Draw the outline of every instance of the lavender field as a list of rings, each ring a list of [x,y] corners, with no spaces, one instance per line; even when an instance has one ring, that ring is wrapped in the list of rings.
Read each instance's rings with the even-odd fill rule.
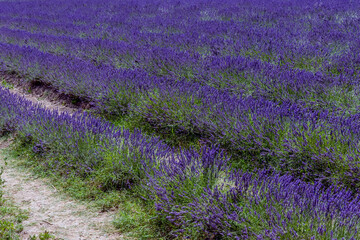
[[[64,180],[75,178],[105,193],[128,194],[142,202],[151,219],[147,225],[153,232],[139,238],[170,239],[360,239],[360,2],[348,0],[315,1],[311,0],[165,0],[78,0],[0,1],[0,73],[22,78],[18,84],[43,86],[72,99],[74,104],[85,105],[87,109],[73,114],[49,110],[12,93],[6,87],[9,83],[4,80],[0,89],[0,136],[13,135],[25,151],[31,152],[32,159],[46,172]]]

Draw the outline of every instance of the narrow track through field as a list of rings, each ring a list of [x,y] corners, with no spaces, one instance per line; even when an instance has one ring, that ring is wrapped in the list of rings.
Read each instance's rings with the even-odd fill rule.
[[[101,213],[88,208],[84,205],[74,201],[60,193],[45,180],[35,178],[30,172],[20,169],[12,164],[16,160],[12,159],[8,159],[9,164],[4,165],[6,158],[2,151],[10,145],[10,141],[0,141],[0,167],[4,167],[4,172],[1,177],[5,182],[4,188],[5,198],[13,201],[19,208],[29,212],[29,219],[23,222],[24,229],[21,235],[21,239],[28,239],[29,236],[40,234],[46,230],[60,239],[69,240],[110,240],[123,238],[119,234],[115,234],[111,223],[114,213],[110,212]],[[32,102],[38,103],[49,109],[56,110],[60,112],[74,112],[76,109],[65,107],[57,104],[45,99],[40,99],[29,94],[23,94],[22,90],[18,88],[13,88],[10,92],[21,95]],[[110,232],[106,234],[105,229]]]

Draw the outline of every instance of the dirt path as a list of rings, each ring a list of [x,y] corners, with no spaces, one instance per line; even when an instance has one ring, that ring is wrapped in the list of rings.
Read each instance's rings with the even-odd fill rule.
[[[72,113],[76,112],[77,109],[65,106],[61,104],[50,100],[44,97],[42,98],[37,97],[39,96],[34,96],[33,94],[25,93],[23,89],[20,89],[19,87],[16,87],[9,89],[10,92],[24,97],[28,100],[34,103],[40,104],[42,107],[53,110],[57,110],[59,112],[65,112]]]
[[[37,96],[33,94],[27,93],[22,89],[18,87],[14,87],[8,90],[10,91],[10,92],[17,95],[25,97],[28,100],[34,103],[39,104],[43,107],[51,110],[55,110],[61,113],[62,112],[67,112],[71,114],[77,111],[78,109],[65,106],[60,103],[54,101],[50,101],[48,98],[44,97]]]
[[[99,213],[89,209],[85,206],[70,199],[62,194],[57,193],[56,189],[47,184],[42,180],[34,178],[30,173],[12,166],[12,163],[5,165],[5,158],[2,152],[9,144],[9,142],[0,141],[0,166],[4,167],[4,171],[2,178],[5,182],[4,188],[5,198],[11,199],[19,208],[29,212],[29,219],[23,222],[24,230],[21,235],[21,239],[28,239],[29,236],[41,233],[46,230],[58,238],[68,240],[88,240],[103,239],[103,240],[122,239],[119,235],[106,233],[102,230],[106,229],[111,232],[113,229],[111,225],[112,218],[112,213]]]
[[[29,212],[29,219],[23,222],[24,229],[21,235],[21,239],[28,239],[29,236],[41,234],[46,230],[58,238],[66,240],[104,240],[123,239],[119,234],[110,234],[103,231],[105,229],[112,233],[113,228],[111,223],[114,213],[100,213],[90,209],[83,205],[72,200],[62,194],[57,193],[56,189],[42,180],[34,178],[30,173],[13,166],[13,164],[9,164],[5,165],[5,157],[2,151],[10,145],[10,142],[0,140],[0,167],[4,167],[4,172],[1,177],[5,182],[4,188],[5,198],[11,199],[19,208]],[[12,93],[20,95],[33,102],[41,104],[43,107],[61,112],[65,112],[73,113],[78,109],[63,106],[63,105],[35,95],[25,93],[23,89],[16,87],[10,90]]]
[[[11,93],[24,97],[28,100],[34,103],[42,105],[43,107],[51,110],[55,110],[59,112],[67,112],[71,114],[77,111],[82,110],[82,106],[76,106],[70,103],[71,100],[67,99],[68,100],[62,99],[61,94],[57,93],[52,89],[48,89],[45,87],[36,87],[29,91],[30,87],[29,83],[24,83],[24,87],[19,83],[21,78],[4,72],[0,71],[0,82],[5,81],[8,86]]]

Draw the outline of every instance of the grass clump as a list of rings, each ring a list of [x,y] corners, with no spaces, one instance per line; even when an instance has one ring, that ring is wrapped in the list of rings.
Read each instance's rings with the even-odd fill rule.
[[[47,231],[45,231],[43,232],[38,235],[36,235],[30,236],[28,240],[61,240],[55,237],[55,236],[51,234]]]
[[[74,198],[83,202],[93,208],[103,211],[117,211],[113,223],[114,227],[125,237],[141,239],[161,239],[160,229],[158,225],[154,220],[156,213],[151,205],[142,199],[138,193],[142,190],[135,185],[139,183],[139,179],[129,174],[125,174],[129,169],[125,168],[121,170],[122,164],[117,166],[113,165],[115,159],[110,158],[112,156],[120,161],[117,151],[104,153],[104,161],[112,159],[109,165],[104,165],[95,171],[88,175],[78,175],[75,168],[61,169],[54,163],[62,160],[42,152],[34,151],[33,144],[26,142],[19,136],[7,153],[13,159],[17,159],[16,164],[20,167],[24,167],[31,170],[39,177],[50,179],[53,186],[57,189]],[[55,172],[53,167],[57,167],[60,170]]]
[[[129,131],[118,127],[88,114],[59,114],[48,111],[24,101],[22,106],[11,104],[16,101],[16,97],[0,91],[9,103],[0,106],[7,119],[14,119],[17,145],[16,151],[21,154],[26,153],[27,165],[47,176],[51,176],[75,196],[91,200],[101,205],[103,209],[116,208],[120,211],[114,224],[130,235],[138,238],[215,239],[260,239],[270,239],[274,236],[284,239],[299,239],[303,236],[319,239],[328,239],[332,231],[334,237],[356,239],[360,212],[358,198],[349,191],[333,186],[325,186],[320,183],[315,184],[307,183],[290,175],[282,175],[274,171],[259,171],[252,173],[231,170],[229,157],[218,146],[204,147],[199,150],[180,149],[174,150],[157,138],[145,136],[139,130]],[[248,129],[254,133],[258,130],[256,126],[269,124],[263,119],[252,117]],[[258,135],[249,135],[248,144]],[[294,221],[299,214],[303,218]],[[288,145],[295,149],[296,145]],[[324,226],[317,223],[324,222]]]

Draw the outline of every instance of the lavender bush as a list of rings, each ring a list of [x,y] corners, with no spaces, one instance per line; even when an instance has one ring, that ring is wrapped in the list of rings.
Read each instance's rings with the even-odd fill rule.
[[[305,237],[317,239],[355,239],[359,237],[357,230],[360,213],[360,199],[351,192],[335,186],[324,187],[320,183],[312,184],[306,183],[289,175],[283,175],[267,170],[250,173],[234,170],[229,167],[229,159],[221,149],[204,147],[201,151],[189,150],[174,151],[157,138],[143,136],[140,131],[131,133],[90,115],[80,113],[72,115],[50,111],[12,94],[7,90],[0,88],[0,103],[1,118],[13,122],[19,140],[31,146],[34,153],[41,155],[42,165],[54,174],[65,176],[72,175],[98,182],[104,191],[111,189],[137,189],[144,199],[153,204],[158,214],[158,221],[171,230],[171,236],[186,237],[201,239],[205,238],[238,239],[269,239],[288,238],[301,239]],[[1,129],[6,126],[2,122]]]
[[[41,82],[62,93],[91,102],[95,114],[117,123],[127,121],[134,131],[122,129],[90,114],[77,114],[72,116],[50,112],[12,95],[2,88],[0,94],[0,135],[16,132],[19,140],[30,147],[34,154],[41,156],[43,166],[64,176],[73,175],[96,182],[103,191],[135,188],[144,199],[155,206],[158,214],[157,220],[173,237],[199,239],[357,239],[358,235],[360,158],[359,146],[359,71],[358,40],[360,15],[358,2],[349,0],[312,1],[308,0],[202,1],[125,1],[111,0],[105,5],[100,0],[86,0],[76,1],[55,1],[2,2],[0,12],[0,71],[18,74],[26,82]],[[163,140],[179,146],[195,145],[194,149],[171,149]],[[146,136],[138,129],[157,134],[160,138]]]

